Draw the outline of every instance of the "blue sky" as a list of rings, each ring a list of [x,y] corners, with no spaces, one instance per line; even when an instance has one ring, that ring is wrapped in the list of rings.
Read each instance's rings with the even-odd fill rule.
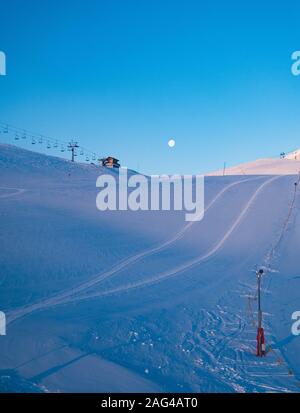
[[[277,154],[300,147],[299,119],[300,111],[300,77],[291,76],[291,53],[300,49],[299,15],[300,6],[298,1],[287,1],[276,4],[254,0],[250,2],[224,1],[205,2],[193,0],[87,0],[83,1],[33,0],[11,0],[0,3],[0,49],[7,55],[7,77],[0,76],[0,121],[65,140],[76,137],[82,145],[102,155],[111,154],[119,158],[124,165],[148,173],[198,173],[221,168],[225,160],[229,165]],[[176,139],[176,147],[171,149],[166,145],[169,138]]]

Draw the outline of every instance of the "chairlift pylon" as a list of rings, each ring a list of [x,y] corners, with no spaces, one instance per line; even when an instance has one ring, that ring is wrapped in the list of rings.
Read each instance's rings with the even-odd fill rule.
[[[45,143],[46,149],[57,148],[62,152],[65,152],[68,148],[68,150],[72,151],[72,159],[74,162],[74,157],[82,155],[86,162],[92,162],[97,160],[97,154],[90,152],[88,155],[86,151],[83,147],[79,147],[78,142],[74,140],[70,141],[68,145],[61,144],[58,139],[53,139],[49,137],[41,135],[36,135],[25,129],[15,128],[3,123],[4,124],[0,124],[0,133],[11,133],[14,140],[27,139],[32,145]],[[78,148],[78,153],[76,153],[76,148]]]

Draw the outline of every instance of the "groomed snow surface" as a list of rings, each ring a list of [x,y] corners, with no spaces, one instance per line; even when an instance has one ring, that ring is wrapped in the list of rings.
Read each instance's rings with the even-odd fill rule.
[[[210,176],[236,175],[278,175],[276,174],[285,175],[292,175],[299,174],[300,170],[300,149],[291,153],[286,155],[284,159],[273,159],[275,158],[260,159],[253,162],[244,163],[236,166],[230,167],[226,167],[221,170],[207,174]]]
[[[300,309],[300,284],[299,261],[300,229],[299,215],[300,195],[295,190],[299,165],[296,160],[260,161],[251,164],[260,167],[226,176],[210,176],[205,179],[206,210],[204,219],[191,225],[184,221],[184,212],[146,211],[99,212],[96,208],[96,177],[108,171],[92,165],[82,165],[0,144],[0,246],[0,311],[7,313],[7,336],[0,336],[0,391],[95,392],[182,392],[300,392],[300,337],[291,335],[292,313]],[[264,359],[255,357],[256,321],[256,269],[261,266],[266,268],[262,295],[267,344],[272,348]]]

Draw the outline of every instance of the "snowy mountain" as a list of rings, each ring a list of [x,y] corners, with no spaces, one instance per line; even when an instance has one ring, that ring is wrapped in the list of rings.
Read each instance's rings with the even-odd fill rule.
[[[294,160],[295,160],[299,161],[300,159],[300,149],[297,150],[292,152],[286,155],[285,154],[285,159]]]
[[[300,170],[300,150],[298,150],[286,155],[283,159],[274,159],[270,158],[264,159],[260,159],[253,162],[245,163],[232,167],[227,168],[214,172],[207,174],[209,176],[235,175],[294,175],[299,174]]]
[[[96,208],[96,178],[103,173],[116,173],[93,165],[83,165],[5,145],[0,145],[0,244],[0,310],[5,312],[8,323],[6,336],[0,336],[0,391],[8,388],[23,391],[34,388],[38,391],[96,392],[115,391],[269,392],[298,392],[300,379],[300,338],[291,334],[291,314],[300,309],[299,245],[300,239],[298,176],[297,160],[259,161],[249,168],[246,176],[240,172],[229,176],[208,176],[205,180],[205,218],[188,226],[181,211],[100,212]],[[263,320],[269,352],[265,358],[256,358],[256,269],[265,268],[262,292]]]

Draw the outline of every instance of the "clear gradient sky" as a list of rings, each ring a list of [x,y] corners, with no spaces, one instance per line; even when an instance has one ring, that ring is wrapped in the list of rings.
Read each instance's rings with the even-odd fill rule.
[[[300,78],[291,75],[291,53],[300,49],[300,0],[275,2],[254,0],[247,2],[230,1],[166,0],[0,0],[0,49],[7,55],[7,77],[0,76],[0,121],[62,139],[77,137],[80,143],[102,155],[116,155],[125,166],[147,173],[198,173],[222,168],[224,160],[230,165],[263,157],[271,156],[300,147]],[[171,149],[166,145],[169,138],[176,139],[176,147]]]

